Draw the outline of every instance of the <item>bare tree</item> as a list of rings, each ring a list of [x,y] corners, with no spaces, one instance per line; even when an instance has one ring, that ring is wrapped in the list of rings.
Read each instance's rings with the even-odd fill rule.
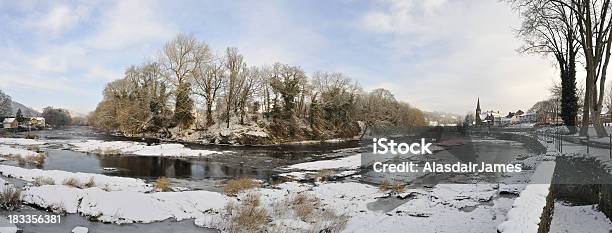
[[[561,84],[558,89],[557,98],[561,103],[561,115],[564,122],[572,131],[576,131],[576,118],[578,110],[578,98],[576,94],[576,60],[580,47],[578,42],[575,38],[575,34],[577,30],[576,17],[568,6],[566,0],[564,3],[546,0],[513,0],[514,5],[519,11],[523,20],[521,27],[518,31],[518,36],[524,40],[524,45],[519,51],[526,53],[535,53],[553,56],[556,62],[560,71]]]
[[[190,80],[196,67],[196,59],[200,46],[195,37],[182,34],[178,34],[175,39],[169,42],[164,46],[163,53],[161,56],[162,63],[167,72],[166,78],[175,88],[174,92],[175,100],[174,117],[177,124],[183,129],[189,128],[192,124],[194,120],[192,113],[193,107],[193,101],[190,96],[191,92]]]
[[[575,16],[578,27],[578,31],[575,37],[581,45],[586,67],[586,86],[582,122],[581,135],[586,135],[588,131],[588,125],[592,121],[595,127],[598,136],[606,136],[607,132],[601,123],[601,110],[604,98],[606,74],[611,54],[612,32],[612,16],[610,0],[572,0],[568,2],[564,0],[549,0],[561,4],[570,9]]]
[[[194,93],[204,98],[206,111],[206,128],[214,124],[213,113],[213,106],[222,86],[224,75],[224,64],[222,58],[216,57],[211,54],[209,47],[205,44],[201,44],[198,49],[196,60],[196,66],[194,70],[193,81],[195,87]]]
[[[260,70],[256,67],[250,67],[244,69],[239,78],[236,90],[237,96],[236,108],[240,111],[240,124],[244,124],[244,120],[246,113],[246,109],[248,104],[255,92],[259,87],[260,83],[259,82]]]
[[[245,64],[243,60],[243,56],[239,54],[237,48],[227,48],[226,51],[225,66],[228,72],[227,80],[225,82],[225,96],[226,110],[225,114],[227,127],[228,129],[230,126],[231,112],[233,106],[235,102],[237,87],[239,76],[242,71]]]

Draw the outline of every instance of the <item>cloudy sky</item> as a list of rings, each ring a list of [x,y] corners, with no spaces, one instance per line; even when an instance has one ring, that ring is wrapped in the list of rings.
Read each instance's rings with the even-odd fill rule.
[[[476,98],[480,97],[483,108],[505,112],[528,108],[535,102],[548,96],[548,88],[556,77],[551,61],[536,55],[521,55],[515,51],[522,43],[514,37],[514,29],[518,28],[520,20],[507,4],[496,0],[431,0],[363,1],[349,0],[327,1],[111,1],[16,1],[0,0],[0,87],[18,101],[38,109],[50,105],[84,113],[93,110],[102,97],[101,93],[105,83],[120,78],[126,67],[153,59],[165,42],[171,39],[179,32],[190,34],[207,43],[218,52],[229,46],[238,47],[249,65],[269,64],[277,61],[301,66],[308,73],[319,71],[343,72],[357,81],[366,89],[381,87],[392,90],[397,98],[429,111],[437,110],[463,114],[474,109]]]

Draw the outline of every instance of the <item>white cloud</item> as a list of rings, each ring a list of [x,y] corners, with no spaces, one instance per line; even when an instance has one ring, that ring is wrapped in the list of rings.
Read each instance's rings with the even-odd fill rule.
[[[93,48],[115,50],[127,48],[133,45],[144,44],[148,42],[159,42],[174,36],[175,32],[167,21],[163,21],[159,16],[156,10],[154,1],[125,0],[127,1],[118,1],[112,8],[105,11],[99,22],[97,32],[90,39],[90,44]]]
[[[56,5],[50,7],[43,12],[39,12],[35,11],[26,17],[26,19],[22,22],[22,26],[31,27],[37,30],[41,30],[44,33],[63,33],[73,28],[80,22],[89,16],[90,10],[88,5],[78,5],[74,6],[64,5]]]
[[[264,2],[258,1],[241,5],[239,11],[240,25],[237,25],[242,31],[240,36],[234,41],[230,41],[229,46],[237,47],[244,55],[249,65],[258,65],[271,64],[275,62],[288,63],[294,65],[303,65],[307,62],[316,59],[316,55],[325,45],[325,39],[313,29],[313,25],[309,25],[308,23],[298,22],[291,16],[291,12],[283,8],[283,4],[270,4],[270,2]]]
[[[388,49],[387,55],[393,62],[390,66],[395,76],[386,81],[396,83],[383,85],[391,88],[399,99],[405,100],[429,110],[451,111],[457,113],[463,113],[473,110],[476,98],[480,97],[484,108],[503,111],[513,111],[528,108],[537,101],[548,96],[547,86],[556,77],[556,73],[550,63],[538,56],[522,55],[515,51],[522,43],[514,37],[513,28],[521,22],[506,3],[490,1],[438,1],[433,3],[426,1],[384,1],[380,8],[366,12],[359,20],[362,29],[377,37],[381,36]]]

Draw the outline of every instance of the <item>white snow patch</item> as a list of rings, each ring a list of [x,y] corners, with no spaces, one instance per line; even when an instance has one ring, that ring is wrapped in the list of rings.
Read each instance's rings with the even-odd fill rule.
[[[17,138],[0,138],[0,144],[11,145],[19,145],[23,146],[36,145],[42,145],[48,143],[42,140],[33,139]]]
[[[44,185],[37,187],[29,187],[24,192],[24,202],[45,208],[54,209],[62,208],[66,213],[79,213],[83,215],[93,217],[102,222],[119,223],[148,223],[173,218],[179,221],[181,220],[200,217],[204,214],[213,214],[224,207],[229,198],[217,192],[203,191],[169,192],[151,193],[144,193],[132,191],[114,191],[108,192],[96,187],[85,189],[72,188],[64,185]]]
[[[36,156],[39,154],[38,153],[26,149],[8,146],[4,145],[0,145],[0,155],[3,156],[18,156],[24,159],[28,158],[29,157]]]
[[[89,229],[85,227],[80,226],[76,226],[78,227],[73,228],[72,233],[88,233],[89,231]]]
[[[314,171],[326,169],[358,169],[361,165],[361,154],[358,154],[350,156],[336,159],[328,160],[322,160],[310,162],[295,164],[287,167],[284,169],[294,169]]]
[[[124,191],[147,192],[152,190],[151,185],[146,184],[144,180],[133,178],[109,176],[98,174],[76,172],[76,173],[64,171],[56,170],[27,169],[13,166],[4,165],[0,165],[0,174],[5,176],[18,178],[26,181],[33,182],[36,177],[45,177],[53,179],[55,184],[62,184],[66,179],[71,178],[77,179],[80,183],[85,184],[92,178],[96,186],[111,191]]]
[[[74,146],[74,150],[84,152],[105,154],[130,154],[144,156],[160,156],[183,157],[194,157],[207,156],[213,154],[219,154],[220,152],[209,150],[199,150],[187,148],[181,144],[164,144],[148,146],[144,143],[127,141],[112,141],[90,140],[85,141],[69,143]]]
[[[605,214],[598,210],[596,205],[574,206],[570,206],[560,202],[556,202],[555,205],[553,218],[550,227],[550,232],[556,233],[569,232],[612,232],[612,222],[607,218]]]
[[[546,199],[549,194],[550,184],[555,166],[555,161],[543,161],[536,169],[530,183],[520,194],[513,204],[513,208],[507,213],[507,220],[498,226],[498,232],[515,232],[519,233],[534,232],[538,232],[540,218],[546,204]]]
[[[38,187],[30,187],[22,192],[22,200],[26,203],[34,204],[40,207],[53,210],[60,212],[72,213],[76,213],[78,209],[79,200],[83,195],[83,190],[63,185],[46,185]]]

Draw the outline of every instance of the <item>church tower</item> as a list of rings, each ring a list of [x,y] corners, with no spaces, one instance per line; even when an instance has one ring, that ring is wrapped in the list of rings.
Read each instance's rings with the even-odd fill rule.
[[[480,106],[479,97],[478,97],[476,110],[475,113],[475,125],[477,126],[481,126],[482,122],[482,119],[480,118],[481,110]]]

